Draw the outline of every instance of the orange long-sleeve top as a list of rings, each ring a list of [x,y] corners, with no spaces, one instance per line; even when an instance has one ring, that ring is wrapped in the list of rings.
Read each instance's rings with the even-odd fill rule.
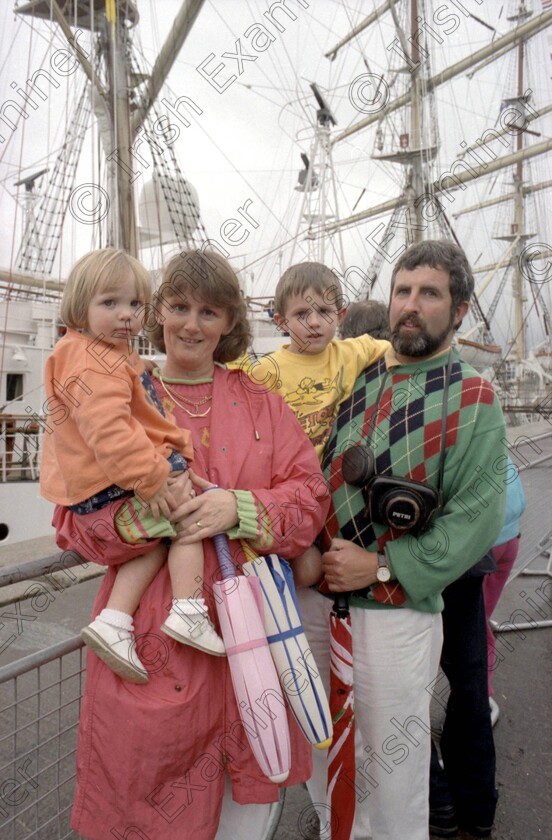
[[[167,459],[174,449],[190,460],[193,456],[191,433],[176,426],[170,418],[162,416],[140,379],[145,365],[134,350],[129,357],[112,346],[68,328],[67,333],[56,345],[45,366],[45,386],[47,398],[43,408],[46,419],[40,476],[41,494],[49,500],[65,506],[79,503],[112,484],[131,490],[147,501],[162,485],[171,470]]]

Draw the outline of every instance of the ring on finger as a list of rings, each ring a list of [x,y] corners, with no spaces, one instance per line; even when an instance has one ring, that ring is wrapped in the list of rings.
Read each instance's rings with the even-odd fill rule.
[[[202,524],[201,521],[196,521],[196,523],[195,523],[198,528],[202,528]]]

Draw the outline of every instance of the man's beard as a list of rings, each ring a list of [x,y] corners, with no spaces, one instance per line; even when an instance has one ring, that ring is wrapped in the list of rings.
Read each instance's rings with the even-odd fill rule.
[[[449,336],[454,319],[451,315],[450,322],[446,329],[436,336],[431,335],[423,326],[420,320],[416,318],[401,318],[392,331],[391,336],[391,342],[394,349],[397,354],[409,357],[426,357],[431,355],[436,352]],[[400,334],[400,328],[406,320],[418,326],[421,330],[415,334],[409,333]]]

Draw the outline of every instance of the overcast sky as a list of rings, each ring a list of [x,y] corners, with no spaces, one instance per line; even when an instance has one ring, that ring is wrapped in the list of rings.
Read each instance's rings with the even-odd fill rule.
[[[196,109],[188,109],[189,128],[170,117],[181,133],[174,145],[182,169],[198,192],[202,218],[210,237],[219,241],[224,220],[236,218],[247,222],[241,233],[245,241],[229,248],[238,268],[246,265],[248,292],[269,295],[291,256],[280,244],[295,237],[301,194],[294,190],[301,165],[300,152],[309,152],[313,136],[310,126],[316,107],[308,82],[315,81],[327,97],[338,123],[336,133],[364,116],[361,97],[370,93],[354,82],[365,74],[382,75],[390,83],[386,62],[394,37],[390,16],[329,61],[323,54],[363,18],[373,5],[363,1],[311,0],[286,0],[296,19],[283,15],[265,16],[270,3],[251,0],[207,0],[172,71],[164,94],[164,114],[182,97],[189,97]],[[64,105],[75,96],[76,73],[67,79],[59,73],[60,86],[14,131],[0,129],[7,142],[0,144],[0,208],[4,233],[0,240],[0,265],[11,265],[23,219],[13,200],[13,183],[21,166],[27,174],[52,165],[66,132]],[[501,88],[512,72],[507,57],[469,81],[465,76],[435,92],[441,120],[441,171],[445,171],[456,158],[463,140],[469,145],[497,122]],[[432,68],[434,72],[490,42],[494,26],[497,38],[512,26],[506,19],[509,3],[448,0],[434,6],[447,7],[437,21],[432,7],[424,17],[432,47],[436,47]],[[22,88],[32,73],[49,62],[64,40],[58,30],[52,43],[49,23],[15,19],[7,2],[2,9],[0,104],[15,96],[11,83]],[[340,216],[385,200],[396,193],[390,174],[382,175],[372,161],[373,135],[363,134],[335,147],[334,160],[339,189]],[[177,0],[138,2],[141,17],[134,44],[151,65],[180,5]],[[546,34],[531,46],[533,62],[538,68],[530,81],[538,106],[551,102],[550,61]],[[64,228],[63,259],[56,272],[64,274],[77,255],[90,248],[90,225],[83,219]],[[359,230],[343,234],[346,265],[366,264],[370,252],[365,240],[376,224],[370,221]],[[468,238],[486,232],[481,245],[470,242],[472,260],[486,262],[492,223],[486,229],[480,220],[465,220],[460,227]],[[87,138],[76,182],[79,186],[90,182],[89,166],[99,149]],[[474,190],[467,204],[489,195],[490,183]],[[151,176],[144,166],[135,183],[138,192]],[[306,258],[307,244],[301,240],[292,261]],[[143,259],[151,265],[167,255],[149,251]],[[534,163],[535,176],[542,178],[541,171],[545,165]],[[483,23],[469,16],[458,7],[472,11]],[[329,251],[326,260],[331,265],[336,257]],[[247,205],[247,218],[236,213]],[[269,260],[261,258],[271,249],[275,252]],[[549,242],[550,229],[540,236]]]

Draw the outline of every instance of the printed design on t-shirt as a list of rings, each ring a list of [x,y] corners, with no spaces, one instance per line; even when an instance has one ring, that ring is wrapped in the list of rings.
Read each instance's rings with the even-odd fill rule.
[[[315,447],[323,447],[329,436],[334,418],[342,395],[344,374],[341,369],[331,378],[326,376],[318,381],[309,376],[303,377],[294,391],[290,391],[284,395],[284,400],[291,408],[303,429]]]
[[[343,375],[342,371],[338,371],[332,380],[327,377],[318,382],[307,376],[300,380],[297,389],[284,395],[284,399],[294,412],[299,420],[307,415],[307,409],[314,406],[322,406],[327,405],[328,396],[339,393],[341,386],[341,382]]]
[[[298,418],[302,427],[315,447],[325,444],[329,437],[334,419],[337,412],[338,400],[334,400],[328,405],[313,413]]]

